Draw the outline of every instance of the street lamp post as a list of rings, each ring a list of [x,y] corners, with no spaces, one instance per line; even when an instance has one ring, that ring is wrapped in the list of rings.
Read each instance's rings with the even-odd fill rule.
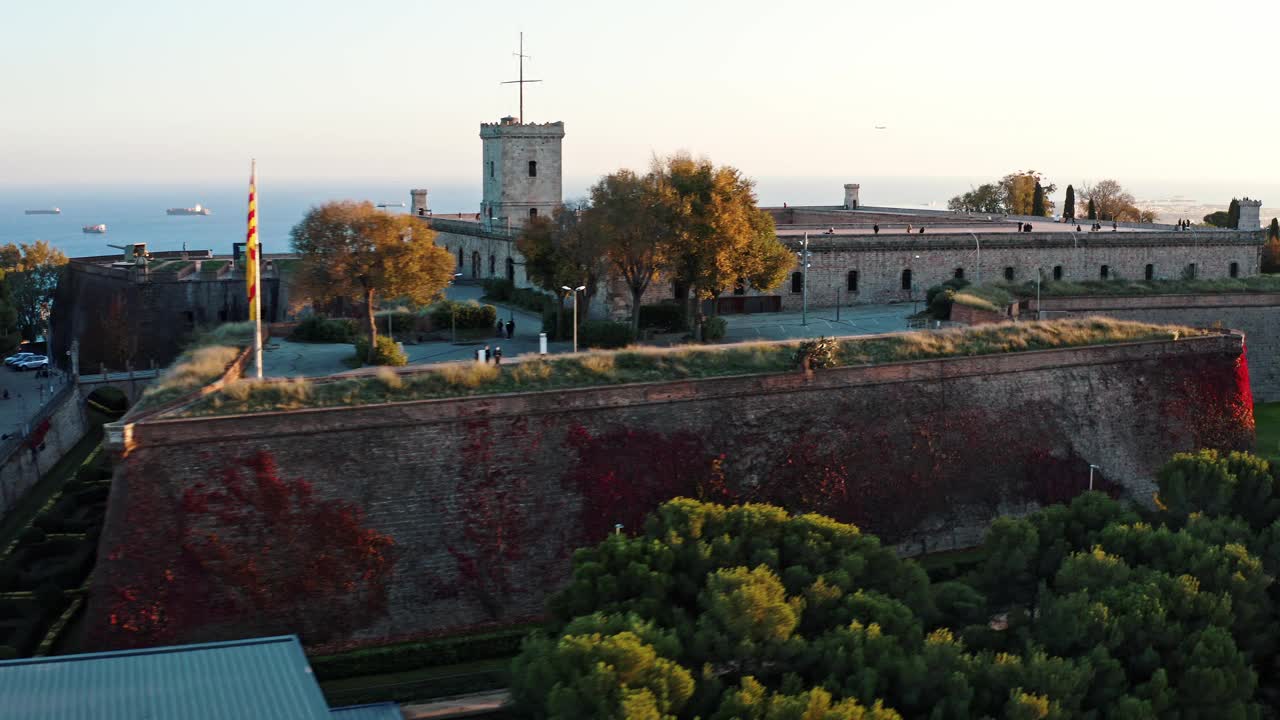
[[[803,234],[802,249],[798,256],[800,258],[802,275],[802,326],[807,326],[807,301],[808,291],[807,272],[809,268],[810,253],[808,249],[809,245],[809,237],[807,232]]]
[[[562,286],[562,290],[573,294],[573,351],[575,354],[578,350],[578,336],[577,317],[578,293],[586,290],[585,285],[574,288],[566,286]]]
[[[975,241],[976,249],[976,263],[977,267],[976,274],[976,284],[981,286],[981,254],[980,241],[975,232],[968,232]]]
[[[1100,470],[1099,466],[1090,463],[1089,468],[1090,472],[1089,477],[1089,484],[1088,488],[1091,492],[1094,488],[1094,470]]]
[[[456,333],[456,304],[452,302],[450,303],[451,315],[451,330],[452,344],[457,344]],[[462,273],[454,273],[452,278],[448,284],[452,284],[453,280],[462,275]]]

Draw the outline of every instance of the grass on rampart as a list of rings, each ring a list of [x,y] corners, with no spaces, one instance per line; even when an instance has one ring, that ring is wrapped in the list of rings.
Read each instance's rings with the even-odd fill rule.
[[[376,374],[342,379],[315,381],[302,379],[261,381],[241,380],[198,400],[179,414],[193,416],[356,405],[497,393],[526,392],[629,383],[796,371],[796,342],[665,348],[638,348],[540,359],[532,356],[502,367],[467,362],[443,365],[413,373],[400,374],[385,368]],[[1207,334],[1203,330],[1128,322],[1099,318],[991,325],[934,332],[907,333],[839,339],[838,366],[861,366],[960,356],[971,356],[1139,341],[1160,340]]]
[[[253,324],[246,322],[224,324],[196,335],[188,347],[168,369],[150,386],[144,392],[134,409],[158,406],[192,392],[216,380],[251,340],[253,335]]]
[[[1005,310],[1014,300],[1014,295],[1000,286],[983,285],[981,286],[968,286],[957,292],[953,298],[954,303],[992,312],[1004,314]]]
[[[1159,280],[1143,281],[1120,279],[1075,282],[1063,281],[1043,281],[1040,290],[1042,296],[1106,296],[1147,295],[1280,292],[1280,274],[1270,274],[1249,277],[1193,280]],[[1036,290],[1035,281],[1015,285],[1003,284],[996,287],[1023,297],[1034,297]],[[972,288],[965,288],[965,292],[971,292]]]

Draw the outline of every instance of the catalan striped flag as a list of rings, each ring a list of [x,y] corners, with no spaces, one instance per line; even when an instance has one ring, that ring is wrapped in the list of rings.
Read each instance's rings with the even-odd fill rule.
[[[245,277],[249,311],[249,321],[258,321],[259,305],[256,301],[259,288],[259,247],[256,212],[257,208],[256,199],[256,160],[251,165],[251,176],[248,203]]]

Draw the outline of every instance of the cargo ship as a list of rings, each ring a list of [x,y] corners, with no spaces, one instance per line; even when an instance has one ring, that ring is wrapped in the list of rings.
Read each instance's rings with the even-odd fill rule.
[[[90,234],[105,234],[107,231],[107,226],[104,224],[98,224],[96,225],[87,225],[82,228],[83,233]]]
[[[201,215],[206,216],[212,214],[208,208],[201,207],[203,206],[197,203],[194,207],[186,208],[171,208],[166,210],[166,214],[172,216],[184,216]]]
[[[61,214],[60,208],[54,207],[56,208],[42,209],[29,209],[24,211],[24,215],[57,215]]]

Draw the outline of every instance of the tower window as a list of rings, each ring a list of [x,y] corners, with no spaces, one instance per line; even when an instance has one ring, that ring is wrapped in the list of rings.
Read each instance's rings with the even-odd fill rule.
[[[901,290],[912,290],[912,271],[909,269],[903,269],[901,276]]]
[[[954,279],[961,280],[965,279],[965,272],[963,267],[958,267],[954,269],[953,274]]]
[[[1196,279],[1197,273],[1197,268],[1196,263],[1189,263],[1186,267],[1184,271],[1184,279],[1192,280]]]
[[[537,177],[537,162],[532,160],[528,162],[528,173],[529,177]]]
[[[850,293],[858,293],[858,288],[859,274],[857,270],[849,270],[847,274],[847,291]]]
[[[495,175],[495,161],[490,161],[489,166],[489,170],[490,176],[492,179]]]
[[[1053,269],[1053,278],[1055,281],[1059,281],[1063,279],[1063,269],[1061,265],[1056,265]]]
[[[539,215],[538,214],[537,208],[530,208],[529,211],[529,215],[530,219],[535,218]]]
[[[1154,279],[1155,275],[1154,268],[1154,264],[1146,264],[1144,274],[1145,272],[1145,280],[1149,281]]]
[[[491,220],[494,216],[494,211],[492,206],[490,205],[488,208],[488,216]]]
[[[496,258],[492,253],[489,257],[489,275],[491,276],[495,274],[496,268]]]
[[[1100,268],[1100,278],[1104,280],[1108,279],[1110,274],[1109,270],[1109,266],[1104,264]]]
[[[1007,281],[1013,281],[1015,276],[1015,271],[1014,267],[1010,266],[1005,266],[1003,273],[1004,279]]]
[[[794,272],[791,277],[791,293],[799,293],[803,291],[804,280],[803,273],[799,272]]]
[[[463,251],[461,247],[457,250],[457,265],[460,270],[463,266]]]
[[[1229,275],[1231,278],[1235,278],[1239,277],[1239,266],[1238,262],[1231,262],[1229,266]]]

